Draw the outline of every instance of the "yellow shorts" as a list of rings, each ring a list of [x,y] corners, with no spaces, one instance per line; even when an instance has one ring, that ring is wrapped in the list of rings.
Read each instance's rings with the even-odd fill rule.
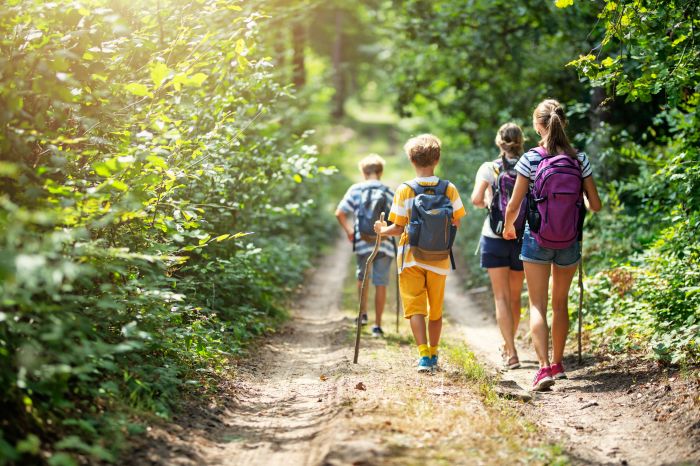
[[[442,275],[416,266],[406,268],[400,273],[399,278],[400,295],[402,300],[405,318],[409,318],[414,315],[419,315],[428,316],[429,320],[437,320],[442,317],[442,313],[445,285],[446,275]]]

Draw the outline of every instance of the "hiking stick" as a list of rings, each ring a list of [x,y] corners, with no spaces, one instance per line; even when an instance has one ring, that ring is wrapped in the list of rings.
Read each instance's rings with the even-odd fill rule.
[[[580,365],[582,361],[582,323],[583,301],[583,252],[581,246],[581,258],[579,262],[578,273],[579,296],[578,319],[578,361]]]
[[[365,301],[366,285],[371,265],[378,253],[381,241],[381,235],[377,235],[374,248],[372,252],[366,261],[363,279],[361,283],[360,296],[359,310],[357,318],[355,345],[353,363],[357,364],[358,362],[360,338],[361,334],[361,318],[364,310]],[[384,213],[382,212],[380,216],[380,222],[384,222]]]
[[[399,279],[398,262],[396,261],[395,260],[397,268],[396,281],[396,331],[398,334],[399,330],[399,316],[401,308],[400,292],[398,291],[400,290],[399,285]]]

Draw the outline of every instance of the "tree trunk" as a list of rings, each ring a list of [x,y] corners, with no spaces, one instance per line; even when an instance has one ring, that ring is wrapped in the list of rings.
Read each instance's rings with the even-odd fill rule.
[[[304,24],[300,22],[295,22],[292,28],[293,56],[292,64],[293,72],[293,82],[296,88],[299,89],[305,86],[306,81],[305,68],[305,48],[306,34]]]
[[[343,67],[343,58],[342,54],[343,44],[343,34],[342,30],[343,22],[343,13],[339,8],[335,14],[335,29],[336,35],[332,52],[332,58],[334,73],[334,83],[335,89],[334,102],[334,106],[332,114],[334,118],[341,118],[344,114],[344,105],[346,98],[346,85]]]

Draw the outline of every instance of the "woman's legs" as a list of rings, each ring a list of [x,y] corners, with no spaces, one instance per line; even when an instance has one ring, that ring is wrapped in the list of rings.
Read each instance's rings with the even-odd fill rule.
[[[552,362],[556,364],[562,361],[569,327],[568,304],[568,295],[570,286],[574,275],[577,269],[577,264],[564,268],[554,265],[552,267],[552,308],[553,312],[552,329]]]
[[[517,333],[521,315],[521,296],[524,278],[524,271],[516,271],[511,269],[509,275],[510,301],[510,305],[513,321],[513,333],[514,339]]]
[[[505,344],[505,350],[508,358],[517,355],[514,342],[514,327],[513,316],[511,312],[510,281],[509,277],[510,271],[508,267],[498,267],[496,268],[488,268],[488,273],[491,281],[495,304],[497,322]]]
[[[548,342],[548,331],[546,318],[548,297],[549,277],[551,268],[550,264],[540,264],[528,262],[524,262],[525,276],[527,281],[530,309],[530,325],[532,337],[540,367],[549,367]]]

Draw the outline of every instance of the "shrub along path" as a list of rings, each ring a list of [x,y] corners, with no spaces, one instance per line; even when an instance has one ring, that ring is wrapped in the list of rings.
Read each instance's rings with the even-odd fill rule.
[[[572,345],[564,362],[570,380],[557,381],[552,391],[536,393],[526,412],[531,419],[544,428],[552,441],[565,445],[568,455],[576,462],[599,464],[700,464],[700,399],[698,395],[700,380],[674,371],[661,370],[650,363],[627,357],[612,359],[584,355],[583,365],[578,365],[575,350],[575,333],[570,338]],[[461,290],[458,275],[453,275],[447,280],[446,301],[450,322],[459,328],[472,350],[494,373],[502,366],[498,345],[501,339],[493,314],[484,310],[493,308],[489,293],[483,292],[478,300],[475,293],[466,293]],[[537,366],[537,358],[524,329],[527,325],[527,319],[523,320],[518,350],[522,365],[520,369],[501,374],[501,386],[508,390],[528,389]]]

